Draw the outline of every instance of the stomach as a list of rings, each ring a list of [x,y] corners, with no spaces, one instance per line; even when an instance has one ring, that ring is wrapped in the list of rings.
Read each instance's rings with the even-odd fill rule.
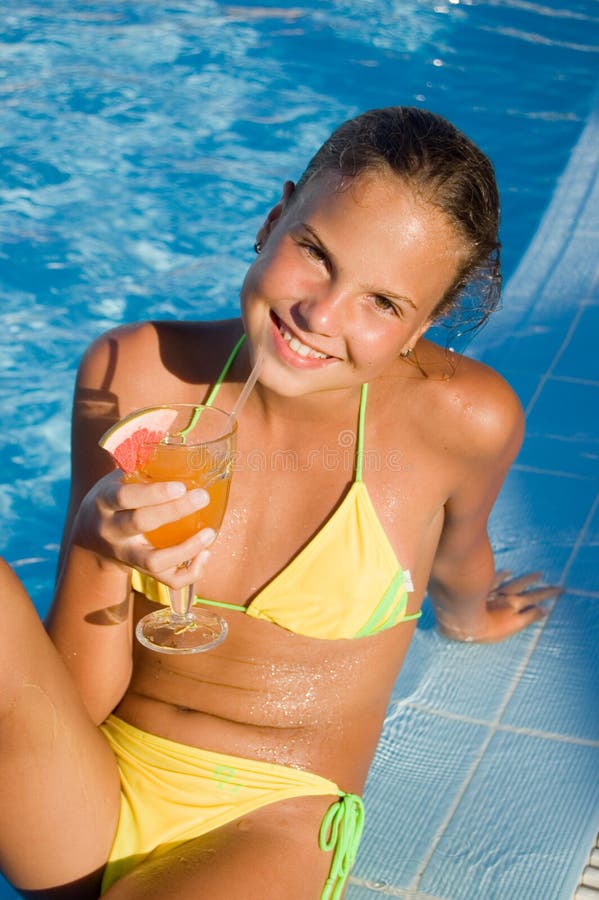
[[[181,743],[210,750],[309,770],[335,781],[346,791],[361,791],[378,740],[391,690],[408,648],[416,623],[403,623],[371,637],[348,640],[325,640],[296,635],[268,622],[257,620],[235,611],[223,611],[230,629],[225,643],[204,654],[181,657],[156,653],[134,644],[134,672],[127,691],[114,713],[137,727]],[[154,605],[139,597],[135,616],[145,614]]]

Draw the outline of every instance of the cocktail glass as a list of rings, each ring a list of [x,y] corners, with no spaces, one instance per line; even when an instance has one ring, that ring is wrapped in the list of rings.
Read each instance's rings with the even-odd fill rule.
[[[231,480],[237,425],[235,418],[217,407],[188,404],[168,404],[140,411],[167,410],[174,415],[166,435],[151,437],[143,444],[142,459],[135,473],[127,476],[127,480],[140,483],[174,481],[183,482],[188,491],[200,487],[207,491],[210,499],[208,505],[176,521],[165,524],[144,535],[156,548],[166,548],[184,541],[204,528],[211,528],[218,534],[227,504]],[[227,622],[211,611],[194,607],[193,583],[179,589],[169,588],[170,606],[151,613],[140,619],[136,627],[136,636],[145,647],[164,653],[194,653],[212,649],[227,636]]]

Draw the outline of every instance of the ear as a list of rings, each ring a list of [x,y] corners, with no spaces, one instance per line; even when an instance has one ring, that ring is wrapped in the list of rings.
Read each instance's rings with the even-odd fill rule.
[[[286,209],[295,190],[295,183],[291,181],[285,181],[280,199],[276,204],[269,212],[263,224],[257,234],[257,241],[263,245],[265,244],[270,234]]]

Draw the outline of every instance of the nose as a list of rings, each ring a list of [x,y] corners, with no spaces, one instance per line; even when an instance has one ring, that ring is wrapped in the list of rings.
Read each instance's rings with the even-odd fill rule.
[[[311,292],[310,296],[298,302],[293,309],[293,317],[296,325],[304,331],[331,337],[337,336],[340,332],[345,316],[345,299],[341,293],[329,285],[327,289],[322,289],[316,292]]]

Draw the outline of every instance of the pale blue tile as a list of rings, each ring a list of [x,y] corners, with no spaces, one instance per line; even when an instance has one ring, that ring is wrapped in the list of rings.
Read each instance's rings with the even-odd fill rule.
[[[381,900],[381,890],[373,890],[361,885],[352,884],[350,880],[345,893],[345,900]]]
[[[433,837],[446,817],[486,737],[487,728],[406,708],[392,721],[387,723],[380,741],[365,791],[366,829],[354,870],[354,877],[406,889],[417,874],[430,846]]]
[[[595,481],[599,480],[599,442],[591,439],[562,437],[555,435],[544,435],[534,432],[527,434],[521,451],[516,461],[516,465],[524,466],[529,469],[542,470],[555,474],[561,474],[574,478]]]
[[[599,748],[510,733],[498,733],[494,737],[418,885],[422,891],[456,900],[513,900],[571,900],[596,833],[599,813],[599,796],[596,791],[599,768]]]
[[[599,544],[595,543],[581,546],[578,550],[567,577],[567,585],[570,590],[575,591],[587,591],[599,594]]]
[[[548,437],[560,437],[572,442],[595,443],[595,448],[599,450],[599,417],[597,413],[599,406],[599,385],[593,384],[547,379],[527,419],[527,434]]]
[[[599,594],[599,503],[583,535],[581,544],[577,549],[567,575],[567,587],[573,592],[590,592]]]
[[[541,472],[531,472],[513,468],[508,475],[490,519],[490,533],[498,567],[511,569],[516,573],[540,570],[548,581],[553,582],[560,578],[592,506],[595,491],[589,489],[588,481],[557,476]]]
[[[444,639],[436,632],[432,607],[427,601],[404,666],[393,691],[392,704],[411,703],[425,709],[442,711],[489,723],[495,720],[513,687],[513,681],[542,626],[537,624],[501,643],[489,645],[463,644]],[[505,568],[517,574],[539,569],[548,583],[558,583],[592,503],[587,484],[549,475],[515,471],[509,475],[492,520],[491,534],[498,568]]]
[[[484,348],[480,355],[480,359],[506,377],[508,372],[519,372],[539,375],[548,371],[561,348],[569,326],[569,322],[537,323],[522,322],[517,325],[518,330],[509,335],[505,335],[502,343]],[[576,310],[572,310],[570,316],[571,321]]]
[[[540,638],[501,720],[501,724],[558,734],[570,737],[599,742],[599,695],[596,688],[599,683],[599,599],[578,597],[567,594],[557,601],[544,627]]]
[[[344,900],[385,900],[385,897],[392,897],[396,900],[450,900],[450,898],[443,898],[424,893],[417,891],[405,891],[395,888],[386,886],[384,882],[375,882],[367,886],[362,884],[352,883],[351,876],[344,896]]]
[[[566,350],[557,363],[553,371],[553,375],[566,376],[599,381],[599,367],[597,349],[599,338],[599,308],[594,305],[583,308],[578,325],[568,344]]]
[[[589,524],[584,537],[584,541],[585,545],[599,545],[599,504],[598,504]]]
[[[495,721],[504,704],[513,682],[540,626],[535,625],[504,642],[493,644],[479,644],[450,641],[442,637],[433,629],[418,629],[401,672],[394,687],[389,713],[399,712],[406,703],[428,710],[445,712],[482,722],[491,723]]]
[[[506,369],[501,373],[516,393],[523,407],[526,408],[537,389],[540,381],[540,374]]]

